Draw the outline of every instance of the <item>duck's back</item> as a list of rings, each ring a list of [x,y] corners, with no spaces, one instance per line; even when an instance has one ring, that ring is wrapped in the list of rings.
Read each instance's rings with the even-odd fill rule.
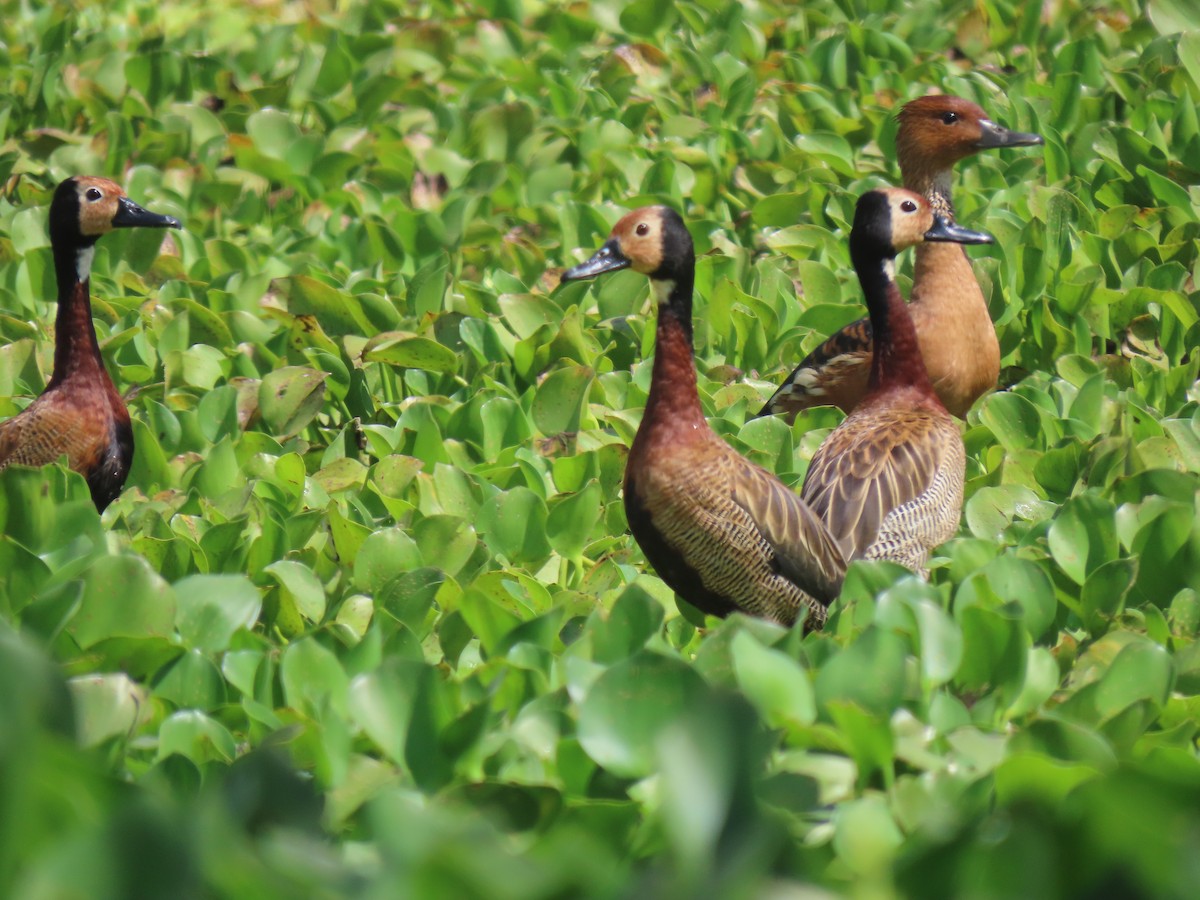
[[[916,396],[916,402],[865,402],[826,440],[811,463],[801,496],[828,527],[846,558],[875,558],[892,560],[916,571],[923,569],[930,549],[955,534],[962,500],[965,452],[958,426],[945,410]]]

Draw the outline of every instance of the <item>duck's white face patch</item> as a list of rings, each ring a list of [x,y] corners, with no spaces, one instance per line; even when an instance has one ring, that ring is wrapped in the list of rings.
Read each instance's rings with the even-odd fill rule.
[[[883,269],[886,276],[889,280],[895,280],[895,262],[893,258],[887,258],[883,260]]]
[[[77,277],[81,282],[89,279],[95,251],[95,245],[78,249],[76,253],[76,259]]]

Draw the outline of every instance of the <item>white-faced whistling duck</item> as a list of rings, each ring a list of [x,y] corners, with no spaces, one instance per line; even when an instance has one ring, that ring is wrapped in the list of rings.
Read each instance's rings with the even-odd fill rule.
[[[922,572],[931,549],[953,535],[958,527],[963,495],[965,452],[958,425],[937,395],[926,372],[912,318],[894,280],[894,258],[900,250],[921,242],[991,243],[991,235],[962,228],[936,213],[921,195],[902,189],[870,190],[859,199],[849,240],[851,257],[865,295],[875,341],[865,396],[818,450],[810,464],[801,494],[838,542],[845,559],[888,559]]]
[[[119,185],[105,178],[78,176],[63,181],[56,189],[50,207],[49,228],[58,288],[53,374],[43,393],[15,417],[0,423],[0,469],[14,463],[40,467],[65,455],[71,468],[85,476],[97,508],[102,511],[121,492],[133,457],[133,439],[129,414],[104,365],[92,320],[89,281],[96,240],[116,227],[182,227],[176,218],[149,212],[130,200]]]
[[[739,610],[789,624],[799,619],[812,629],[823,625],[827,606],[840,590],[845,564],[837,545],[809,507],[774,475],[742,457],[712,431],[703,414],[697,390],[691,319],[695,261],[692,238],[677,212],[654,205],[631,212],[616,224],[609,239],[590,259],[564,273],[563,281],[582,279],[629,267],[649,277],[658,309],[655,353],[648,401],[626,465],[623,500],[631,532],[660,577],[684,599],[705,612],[721,616]]]

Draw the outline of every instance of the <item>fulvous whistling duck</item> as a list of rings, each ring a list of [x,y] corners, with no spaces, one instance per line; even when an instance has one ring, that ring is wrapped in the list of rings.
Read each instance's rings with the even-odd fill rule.
[[[955,244],[922,244],[917,246],[910,308],[929,378],[947,410],[962,419],[976,400],[995,386],[999,373],[1000,348],[983,295],[964,250]],[[1041,145],[1044,139],[1037,134],[1013,132],[993,122],[978,105],[958,97],[933,94],[908,103],[899,111],[896,150],[904,187],[923,195],[938,214],[952,221],[951,177],[954,164],[984,149]],[[758,415],[781,414],[791,423],[802,409],[828,404],[850,413],[863,397],[871,367],[872,337],[870,318],[863,318],[844,327],[812,351],[767,402]]]
[[[959,427],[937,395],[926,371],[914,322],[894,280],[894,259],[899,250],[923,242],[991,243],[991,235],[962,228],[936,213],[921,195],[902,189],[870,190],[859,199],[849,240],[851,257],[866,298],[875,346],[865,396],[818,450],[810,464],[801,494],[838,542],[845,559],[888,559],[922,572],[930,550],[957,531],[963,496],[965,453]]]
[[[0,424],[0,470],[13,463],[39,467],[66,455],[71,468],[85,476],[95,505],[101,511],[122,491],[133,457],[133,437],[128,410],[105,368],[92,320],[89,281],[96,240],[116,227],[182,227],[175,218],[150,212],[130,200],[119,185],[105,178],[76,176],[59,183],[50,205],[49,228],[58,288],[54,365],[52,376],[43,393],[16,416]]]
[[[693,355],[692,306],[695,259],[692,239],[679,215],[665,206],[650,206],[629,213],[616,224],[609,239],[589,260],[563,273],[563,281],[582,279],[628,267],[649,277],[658,309],[655,356],[647,405],[628,458],[624,483],[624,503],[630,530],[662,580],[687,601],[707,613],[722,615],[739,610],[789,624],[799,619],[812,629],[824,624],[827,606],[840,590],[845,564],[836,542],[801,498],[771,473],[743,458],[711,430],[701,410]]]

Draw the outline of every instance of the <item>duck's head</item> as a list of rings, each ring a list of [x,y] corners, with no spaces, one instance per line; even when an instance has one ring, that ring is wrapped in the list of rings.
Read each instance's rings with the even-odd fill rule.
[[[913,100],[902,107],[897,117],[899,124],[896,140],[897,154],[901,169],[946,169],[962,159],[984,149],[1040,145],[1045,142],[1041,135],[1011,131],[991,120],[980,106],[963,98],[947,95],[930,95]]]
[[[608,272],[629,268],[648,276],[654,283],[675,285],[686,279],[690,286],[695,263],[693,241],[681,217],[675,210],[665,206],[646,206],[630,212],[618,221],[604,245],[586,261],[564,272],[562,282],[585,279]],[[670,292],[660,292],[661,297]]]
[[[884,188],[870,191],[862,195],[857,202],[850,238],[851,253],[856,257],[893,258],[902,250],[921,242],[950,242],[964,244],[979,244],[992,243],[995,239],[988,233],[966,229],[935,213],[928,201],[919,194],[900,188]]]
[[[52,244],[61,246],[90,247],[101,236],[116,228],[131,227],[163,227],[182,228],[181,223],[173,217],[150,212],[129,199],[120,185],[108,179],[92,176],[75,176],[60,182],[54,194],[50,208],[49,225]]]

